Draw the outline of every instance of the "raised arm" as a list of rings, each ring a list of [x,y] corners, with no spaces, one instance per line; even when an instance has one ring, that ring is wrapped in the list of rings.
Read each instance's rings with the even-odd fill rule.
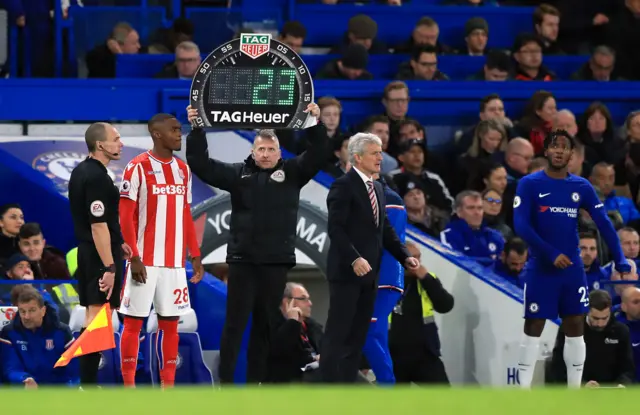
[[[307,110],[310,115],[309,127],[304,130],[310,144],[309,148],[295,158],[296,163],[300,176],[299,181],[302,187],[311,180],[321,169],[328,161],[328,145],[330,141],[327,135],[326,127],[319,122],[320,110],[317,104],[309,104]]]
[[[532,222],[533,216],[532,207],[535,195],[535,189],[533,189],[531,181],[527,180],[521,180],[518,184],[514,200],[513,211],[515,232],[526,242],[538,252],[542,253],[549,262],[553,264],[557,257],[562,253],[542,239],[536,232],[532,226]]]
[[[225,163],[209,157],[206,133],[202,128],[197,127],[193,127],[187,138],[186,153],[187,162],[193,173],[204,182],[214,187],[230,192],[239,176],[241,167],[241,164],[235,164]],[[192,122],[197,116],[197,110],[187,106],[189,122]]]

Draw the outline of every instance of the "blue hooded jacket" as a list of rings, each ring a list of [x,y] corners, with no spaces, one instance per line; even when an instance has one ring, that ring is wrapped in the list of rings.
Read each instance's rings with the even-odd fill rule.
[[[46,310],[42,326],[34,331],[24,328],[18,313],[10,324],[4,327],[0,333],[0,366],[4,380],[15,385],[22,385],[23,381],[31,376],[38,385],[64,385],[73,386],[79,384],[79,368],[77,359],[73,359],[67,366],[54,369],[54,365],[74,338],[68,326],[60,322],[57,313],[49,304],[45,302]]]
[[[400,240],[404,245],[406,238],[407,213],[404,206],[403,199],[384,182],[384,180],[379,180],[383,185],[386,202],[385,208],[387,219],[395,231]],[[385,249],[382,255],[379,276],[379,288],[396,288],[402,290],[404,286],[404,267]]]
[[[498,259],[504,247],[504,240],[501,234],[497,231],[488,227],[484,224],[477,230],[472,229],[464,220],[454,216],[444,230],[440,233],[441,241],[444,245],[478,261],[486,265],[493,265],[494,260]]]
[[[602,286],[600,282],[602,280],[609,280],[611,275],[612,268],[608,268],[600,266],[600,262],[596,259],[589,269],[585,269],[587,280],[588,287],[590,291],[592,290],[603,289],[608,290],[609,287]]]
[[[616,317],[618,321],[624,324],[629,328],[631,345],[632,347],[635,366],[635,381],[640,383],[640,321],[633,321],[629,320],[624,312],[620,311],[616,313]]]

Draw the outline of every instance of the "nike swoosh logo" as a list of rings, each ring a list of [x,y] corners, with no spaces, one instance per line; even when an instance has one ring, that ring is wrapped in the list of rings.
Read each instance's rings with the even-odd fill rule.
[[[246,178],[252,176],[250,174],[248,175],[242,175],[241,178]]]
[[[640,343],[632,343],[632,347],[636,347],[640,346]]]
[[[539,197],[539,198],[543,198],[551,194],[549,193],[541,194],[540,192]]]

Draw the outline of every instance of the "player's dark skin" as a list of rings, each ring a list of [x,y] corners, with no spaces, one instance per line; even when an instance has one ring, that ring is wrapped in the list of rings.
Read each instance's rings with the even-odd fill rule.
[[[152,123],[149,126],[149,131],[154,143],[151,153],[160,159],[165,160],[169,159],[173,156],[173,152],[181,149],[182,140],[181,123],[175,118],[170,118],[165,120]],[[140,257],[138,256],[131,259],[130,263],[132,278],[136,282],[144,284],[147,276],[145,267]],[[200,256],[191,259],[193,265],[194,273],[193,282],[199,281],[203,273],[203,269]],[[175,321],[179,319],[179,316],[171,317],[166,317],[158,315],[159,319]],[[134,319],[139,317],[130,317]]]
[[[570,139],[559,134],[549,145],[545,152],[545,156],[550,164],[545,169],[545,173],[550,177],[556,179],[563,179],[567,177],[568,173],[568,164],[573,154],[573,144]],[[583,335],[584,329],[584,315],[574,315],[572,316],[562,316],[562,329],[567,337],[578,337]],[[540,337],[543,331],[546,319],[531,319],[525,319],[524,328],[524,332],[527,336],[534,337]],[[564,269],[572,265],[571,261],[565,254],[561,254],[554,260],[554,266],[561,269]]]

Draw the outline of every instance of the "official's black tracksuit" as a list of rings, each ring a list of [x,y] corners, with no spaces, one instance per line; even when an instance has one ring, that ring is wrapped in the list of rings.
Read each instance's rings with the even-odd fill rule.
[[[423,280],[405,275],[405,290],[401,303],[401,315],[397,308],[392,315],[391,328],[389,334],[389,347],[393,362],[395,379],[397,383],[409,383],[424,384],[431,383],[448,384],[449,382],[441,356],[441,348],[437,325],[434,321],[424,324],[421,298],[418,292],[417,284],[421,284],[431,301],[435,312],[446,313],[452,310],[454,303],[454,298],[442,285],[439,279],[434,278],[427,274]]]
[[[633,354],[628,327],[617,320],[612,316],[603,331],[594,330],[585,320],[584,329],[584,339],[586,346],[586,357],[584,365],[582,380],[583,384],[591,381],[595,381],[602,385],[626,385],[631,383],[635,376],[635,368],[633,358]],[[547,378],[549,383],[566,383],[566,368],[563,356],[565,341],[565,335],[559,329],[553,353],[551,367],[551,372]]]
[[[281,314],[279,308],[287,278],[287,271],[296,264],[295,251],[296,230],[300,190],[319,172],[326,162],[327,129],[321,124],[305,129],[311,146],[308,150],[295,158],[281,161],[272,169],[260,169],[251,156],[241,163],[226,163],[209,158],[206,135],[203,129],[194,128],[188,136],[186,152],[188,163],[194,174],[206,183],[230,193],[232,208],[226,260],[229,266],[226,318],[221,340],[219,378],[222,383],[232,383],[238,354],[249,317],[253,311],[251,334],[248,350],[248,363],[247,382],[252,383],[262,382],[265,378],[270,333],[275,321]]]

